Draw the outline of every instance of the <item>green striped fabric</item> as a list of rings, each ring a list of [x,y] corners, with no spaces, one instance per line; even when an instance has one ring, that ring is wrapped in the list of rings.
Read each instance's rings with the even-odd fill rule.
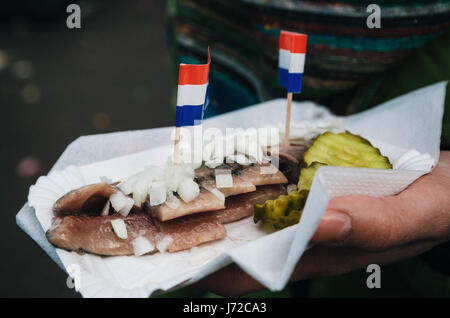
[[[277,83],[278,59],[278,38],[280,30],[284,29],[308,34],[308,43],[303,82],[303,93],[294,95],[294,99],[309,99],[330,106],[334,112],[344,114],[369,107],[382,100],[381,96],[394,96],[393,91],[404,93],[405,89],[395,89],[389,86],[391,76],[413,55],[421,51],[436,39],[445,37],[450,25],[450,0],[430,1],[377,1],[381,8],[381,29],[369,29],[366,24],[367,14],[365,2],[348,0],[344,1],[234,0],[170,0],[168,4],[169,36],[175,61],[186,59],[193,61],[203,61],[207,45],[211,46],[211,52],[214,62],[211,67],[211,80],[215,85],[211,85],[211,107],[205,115],[210,116],[269,99],[285,96],[285,92]],[[418,64],[413,68],[403,67],[404,73],[415,73],[415,78],[405,77],[395,88],[411,85],[411,89],[417,87],[418,83],[428,83],[434,79],[449,79],[444,73],[445,67],[438,67],[439,75],[435,75],[426,80],[428,72],[432,76],[433,69],[425,66],[436,67],[434,62],[423,58],[420,62],[425,63],[423,68]]]

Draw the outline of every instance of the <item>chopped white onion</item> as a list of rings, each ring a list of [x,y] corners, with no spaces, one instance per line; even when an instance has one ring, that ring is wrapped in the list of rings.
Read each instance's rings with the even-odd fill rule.
[[[176,191],[183,201],[187,203],[191,201],[198,196],[200,191],[199,188],[198,184],[189,178],[184,178],[178,187]]]
[[[132,243],[135,256],[140,256],[146,254],[155,250],[155,248],[153,244],[146,238],[142,236],[138,236],[132,241],[130,242]]]
[[[121,219],[115,219],[110,221],[112,225],[114,231],[119,238],[123,239],[127,239],[128,237],[127,230],[125,222]]]
[[[167,185],[167,190],[169,190],[175,192],[184,178],[186,177],[186,172],[187,174],[186,168],[182,165],[175,165],[171,162],[166,163],[166,174],[165,178]]]
[[[180,200],[170,191],[171,192],[167,193],[167,197],[166,202],[165,202],[168,207],[172,209],[177,209],[180,205]]]
[[[166,200],[166,183],[163,181],[154,181],[151,186],[150,193],[149,192],[150,200],[150,204],[151,206],[155,206],[164,203]]]
[[[165,235],[158,239],[156,246],[158,250],[158,251],[162,253],[166,251],[173,242],[173,238],[169,235]]]
[[[125,217],[128,216],[129,212],[130,212],[134,205],[134,200],[131,198],[127,197],[127,201],[125,206],[117,212],[123,216]]]
[[[123,181],[116,186],[123,192],[123,193],[127,195],[132,193],[133,189],[133,184],[128,180],[124,181]]]
[[[216,187],[219,188],[231,188],[233,185],[233,181],[231,173],[231,170],[227,169],[215,169],[215,175]]]
[[[118,187],[125,195],[132,194],[134,204],[140,207],[146,201],[149,195],[150,205],[154,206],[164,203],[168,198],[168,193],[177,192],[182,181],[186,179],[194,179],[195,175],[194,165],[182,163],[176,166],[169,158],[164,165],[156,166],[148,166],[142,171],[126,179],[119,184]],[[168,206],[178,207],[179,201],[177,198],[172,196]],[[192,195],[185,195],[185,198],[189,199]],[[183,186],[181,192],[187,187]],[[194,188],[194,196],[196,192]]]
[[[107,201],[102,210],[101,215],[103,216],[107,216],[109,214],[110,204],[110,200],[107,200]]]
[[[148,181],[144,179],[140,179],[134,184],[133,191],[133,199],[136,205],[140,207],[142,206],[142,203],[144,203],[147,197],[148,193]]]
[[[119,213],[124,216],[127,216],[132,208],[134,204],[134,200],[132,198],[125,196],[122,192],[118,191],[117,192],[111,195],[109,201],[110,199],[111,204],[115,211]]]
[[[157,180],[161,180],[164,176],[164,171],[163,166],[159,165],[150,165],[145,167],[144,173],[143,177],[150,181]]]
[[[120,183],[117,187],[126,195],[128,195],[132,193],[134,189],[134,185],[138,180],[139,175],[135,175],[126,179]]]
[[[182,164],[184,168],[184,173],[185,177],[194,178],[195,174],[195,173],[194,169],[192,165],[184,164]]]

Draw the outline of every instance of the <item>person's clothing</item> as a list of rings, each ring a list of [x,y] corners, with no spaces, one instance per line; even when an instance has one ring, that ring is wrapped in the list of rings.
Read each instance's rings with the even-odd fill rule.
[[[176,62],[200,62],[205,60],[206,48],[210,45],[213,62],[211,69],[211,103],[206,112],[207,117],[273,98],[285,96],[285,90],[278,85],[278,39],[280,28],[309,34],[302,94],[294,94],[294,99],[310,99],[328,106],[337,114],[347,114],[371,107],[381,102],[419,87],[448,78],[450,73],[449,42],[450,37],[447,33],[450,25],[450,0],[430,1],[381,0],[376,3],[382,8],[381,29],[371,29],[366,26],[367,5],[354,0],[331,1],[326,5],[312,1],[212,0],[169,0],[168,6],[169,43]],[[446,115],[443,132],[444,146],[449,148],[450,138],[450,117]]]
[[[286,92],[278,84],[278,37],[281,29],[309,34],[303,82],[303,93],[293,95],[298,100],[309,99],[328,106],[335,114],[350,114],[369,108],[400,95],[421,87],[450,78],[450,0],[428,1],[383,0],[376,2],[382,8],[380,29],[369,29],[366,24],[367,13],[365,4],[355,0],[330,1],[326,6],[324,2],[279,0],[169,0],[168,5],[169,42],[173,58],[173,69],[175,73],[179,62],[191,63],[204,61],[207,47],[211,47],[210,104],[204,116],[208,117],[273,98],[285,96]],[[311,296],[449,296],[450,291],[449,274],[443,268],[450,268],[450,254],[449,243],[425,253],[422,257],[382,267],[383,283],[389,287],[378,290],[368,290],[365,284],[367,275],[364,270],[336,277],[311,281]],[[447,93],[442,134],[442,149],[450,149],[450,94]],[[284,291],[276,295],[305,295],[304,283],[289,284]],[[255,295],[274,295],[266,291]]]

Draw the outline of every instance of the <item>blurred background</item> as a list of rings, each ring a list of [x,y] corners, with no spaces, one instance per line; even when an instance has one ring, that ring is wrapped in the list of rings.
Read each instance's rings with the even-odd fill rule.
[[[27,200],[28,189],[40,175],[46,174],[69,143],[83,135],[166,126],[173,125],[178,62],[201,62],[205,60],[206,45],[212,45],[211,104],[205,115],[209,116],[284,95],[276,83],[277,56],[278,52],[277,40],[280,28],[308,33],[309,39],[305,69],[304,92],[295,96],[300,99],[310,99],[328,106],[336,113],[347,114],[362,110],[409,91],[450,77],[450,1],[417,1],[391,0],[377,1],[388,12],[380,30],[368,30],[365,24],[365,2],[346,0],[335,2],[232,0],[129,0],[88,0],[80,1],[50,0],[43,1],[21,0],[0,2],[0,56],[1,184],[1,198],[5,205],[1,218],[0,229],[7,239],[1,240],[2,254],[0,265],[0,297],[79,297],[66,286],[66,275],[15,223],[15,215]],[[66,6],[75,2],[82,8],[81,29],[68,29],[66,25]],[[307,284],[295,284],[276,294],[258,293],[251,296],[274,296],[305,295]],[[442,149],[450,149],[450,99],[447,93]],[[384,270],[392,273],[392,295],[410,295],[412,290],[394,287],[401,278],[396,267],[391,266]],[[193,288],[188,288],[169,295],[176,296],[215,296]],[[361,291],[348,289],[348,295],[361,295]],[[328,280],[322,289],[332,290]],[[345,275],[334,282],[338,287]],[[337,295],[344,296],[344,291],[336,289]],[[320,280],[315,289],[320,291]]]
[[[175,82],[169,71],[169,60],[165,35],[165,1],[95,1],[77,2],[82,9],[82,29],[70,29],[66,28],[66,7],[71,1],[1,1],[0,6],[1,21],[0,28],[0,125],[2,140],[1,145],[1,198],[5,205],[1,218],[0,230],[9,240],[1,240],[2,252],[0,267],[0,296],[39,297],[65,297],[78,295],[66,287],[66,275],[51,260],[15,223],[15,215],[27,200],[29,186],[33,184],[39,175],[46,174],[69,143],[83,135],[172,125],[175,119],[169,107]]]

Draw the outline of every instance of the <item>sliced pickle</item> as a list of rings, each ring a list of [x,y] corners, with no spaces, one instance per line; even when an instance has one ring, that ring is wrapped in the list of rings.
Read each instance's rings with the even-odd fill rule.
[[[254,219],[255,223],[261,221],[271,224],[276,230],[281,229],[299,222],[306,200],[309,191],[306,190],[302,191],[293,190],[287,195],[280,195],[276,200],[268,200],[263,204],[256,204],[255,207]]]
[[[298,185],[298,189],[290,192],[288,195],[282,195],[274,200],[268,200],[263,204],[255,204],[254,222],[262,221],[270,224],[276,229],[281,229],[299,222],[310,189],[316,172],[322,166],[364,167],[367,168],[392,169],[392,166],[387,157],[383,156],[380,152],[378,148],[373,147],[369,141],[359,136],[347,132],[338,134],[330,132],[327,132],[317,137],[305,154],[304,159],[306,167],[301,168]]]
[[[298,191],[305,190],[310,190],[316,171],[322,166],[326,166],[326,164],[319,162],[315,161],[309,166],[305,168],[301,169],[300,174],[298,185]]]
[[[305,163],[309,166],[316,161],[332,166],[355,167],[360,167],[384,169],[391,169],[392,166],[387,157],[383,156],[378,148],[373,147],[369,141],[359,136],[346,132],[337,134],[330,132],[327,132],[317,137],[311,146],[305,154],[304,159]]]

